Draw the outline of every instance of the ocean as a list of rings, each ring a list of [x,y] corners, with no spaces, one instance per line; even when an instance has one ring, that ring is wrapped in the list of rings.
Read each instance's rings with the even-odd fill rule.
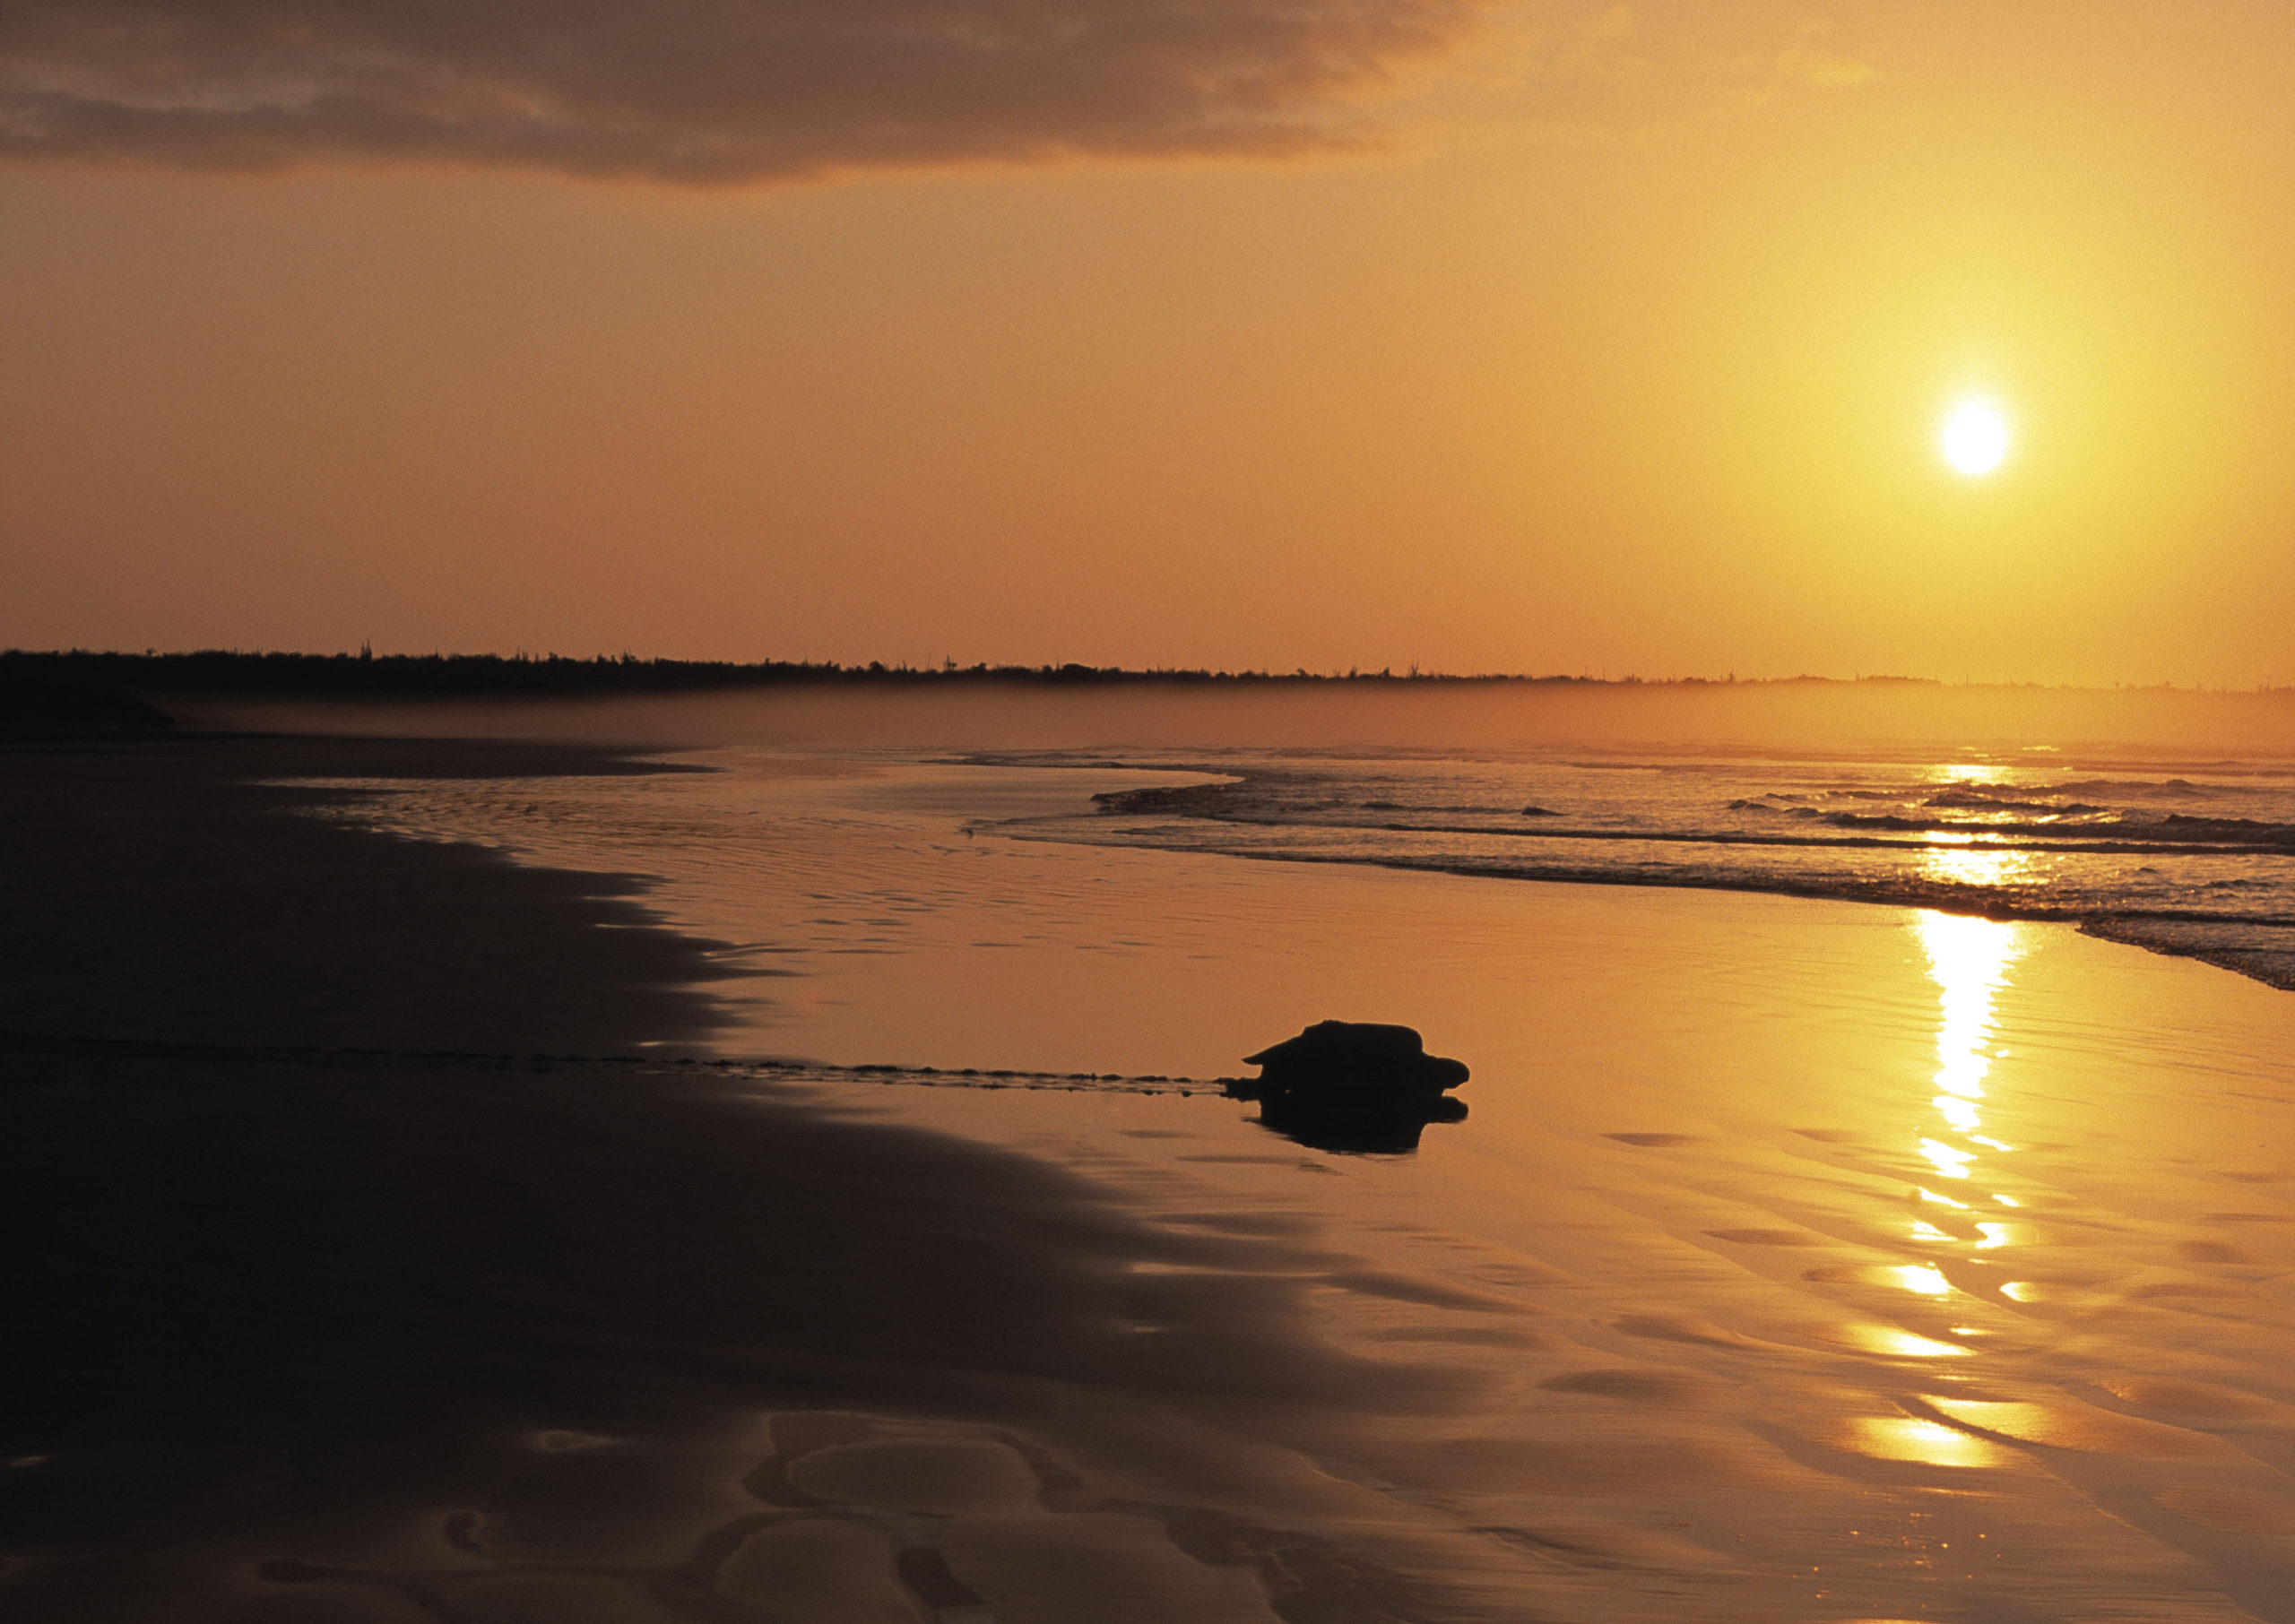
[[[1266,1024],[1322,1018],[1316,969],[1360,954],[1327,903],[1307,903],[1298,864],[1553,884],[1763,893],[2006,920],[2061,921],[2109,939],[2204,960],[2270,984],[2295,988],[2295,764],[2285,760],[2019,751],[1927,758],[1676,751],[1431,753],[1212,748],[972,752],[738,746],[670,753],[663,774],[637,777],[368,782],[333,814],[412,838],[475,842],[541,864],[638,876],[647,904],[677,927],[723,943],[727,1024],[721,1045],[836,1061],[1222,1075],[1266,1041]],[[1231,1025],[1169,1020],[1173,1006],[1234,1011]],[[1420,996],[1399,984],[1375,1003],[1404,1011]]]
[[[1475,758],[1269,753],[1202,758],[1217,781],[1101,794],[1090,814],[1011,827],[1025,836],[1305,862],[1348,862],[1517,879],[1751,891],[1936,909],[1990,918],[2072,921],[2106,937],[2203,957],[2282,987],[2295,986],[2295,764],[2284,760],[2020,751],[1944,758],[1567,753]],[[1130,765],[1178,766],[1176,758],[1115,759]]]
[[[2295,1312],[2295,1171],[2287,1156],[2295,1002],[2254,979],[2082,935],[2118,934],[2271,964],[2285,932],[2295,779],[2273,761],[2046,755],[1923,759],[1776,754],[1174,749],[999,752],[730,746],[669,753],[648,776],[364,781],[325,813],[409,837],[487,843],[526,862],[626,874],[655,916],[714,944],[720,1029],[626,1075],[637,1090],[740,1058],[900,1069],[836,1074],[729,1065],[723,1087],[1024,1153],[1110,1210],[1243,1248],[1229,1274],[1191,1268],[1241,1301],[1295,1291],[1318,1344],[1359,1361],[1360,1399],[1329,1412],[1270,1404],[1144,1417],[1088,1392],[1000,1421],[905,1412],[866,1420],[923,1455],[1026,1447],[1099,1481],[1159,1551],[1217,1513],[1420,1597],[1391,1618],[1871,1619],[2295,1620],[2295,1396],[2284,1354]],[[1465,1120],[1430,1125],[1416,1154],[1352,1155],[1283,1136],[1204,1083],[1314,1019],[1407,1023],[1472,1068]],[[1161,1266],[1126,1273],[1118,1295],[1144,1347],[1187,1328],[1159,1318]],[[1102,1528],[1052,1499],[1014,1526],[1051,1551]],[[839,1489],[836,1516],[893,1526],[913,1502],[869,1485]],[[1180,1436],[1217,1468],[1173,1464]]]

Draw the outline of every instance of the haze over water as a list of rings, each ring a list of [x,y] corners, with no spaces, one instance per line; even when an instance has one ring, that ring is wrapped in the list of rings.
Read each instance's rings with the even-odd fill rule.
[[[0,10],[0,652],[7,815],[13,1042],[36,1086],[5,1091],[22,1286],[62,1409],[0,1475],[55,1538],[0,1558],[0,1586],[192,1585],[232,1620],[755,1618],[789,1624],[1472,1624],[1535,1619],[1918,1624],[2294,1620],[2295,866],[2295,9],[2279,0],[13,0]],[[1414,1155],[1349,1155],[1279,1136],[1199,1081],[1321,1018],[1408,1023],[1476,1075]],[[243,650],[265,694],[362,694],[366,706],[124,690],[221,661],[41,661],[63,650]],[[645,674],[714,697],[386,707],[388,695],[607,692],[646,656],[724,663]],[[279,818],[284,805],[396,835],[494,847],[550,875]],[[665,771],[619,775],[576,740],[654,750]],[[313,794],[242,781],[389,772]]]

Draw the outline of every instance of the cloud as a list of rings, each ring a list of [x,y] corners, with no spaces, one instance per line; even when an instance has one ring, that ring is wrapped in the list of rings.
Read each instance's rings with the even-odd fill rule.
[[[325,160],[436,161],[706,184],[801,177],[859,168],[969,162],[1314,152],[1360,138],[1347,105],[1459,39],[1486,0],[7,0],[0,7],[0,157],[133,160],[187,168],[257,169]]]
[[[1610,0],[1554,0],[1538,13],[1544,30],[1530,73],[1548,117],[1576,115],[1581,123],[1630,125],[1720,108],[1763,105],[1797,93],[1840,91],[1867,85],[1882,76],[1873,56],[1876,29],[1870,5],[1840,6],[1852,26],[1832,15],[1811,14],[1808,0],[1648,0],[1633,5]]]

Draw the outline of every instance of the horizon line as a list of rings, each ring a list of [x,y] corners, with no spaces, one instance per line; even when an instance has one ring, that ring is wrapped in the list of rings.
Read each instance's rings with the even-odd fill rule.
[[[159,651],[6,649],[0,652],[0,680],[48,677],[190,678],[190,692],[247,688],[349,695],[390,693],[407,697],[481,692],[547,692],[568,679],[575,687],[678,690],[815,684],[918,684],[994,681],[1027,685],[1250,684],[1507,685],[1620,688],[1819,686],[2014,689],[2090,693],[2164,692],[2268,695],[2295,693],[2295,685],[2260,683],[2249,687],[2164,682],[2100,684],[1939,678],[1891,673],[1742,677],[1608,675],[1438,670],[1408,661],[1404,671],[1349,666],[1343,670],[1096,666],[1076,662],[960,664],[952,658],[932,664],[767,659],[746,661],[618,654],[414,652],[377,653],[366,644],[356,652],[216,648]]]

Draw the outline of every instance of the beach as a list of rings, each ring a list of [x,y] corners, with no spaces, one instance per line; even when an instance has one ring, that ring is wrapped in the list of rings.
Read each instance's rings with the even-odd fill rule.
[[[2295,4],[1754,0],[18,0],[0,18],[0,1624],[2295,1624]]]
[[[2295,999],[2252,980],[2041,924],[1801,898],[1515,881],[1015,839],[1004,825],[1161,779],[1133,767],[987,767],[819,751],[741,782],[761,834],[718,841],[730,777],[568,747],[327,739],[193,739],[10,756],[8,942],[10,1291],[39,1334],[6,1439],[7,1584],[40,1616],[65,1619],[1519,1620],[2295,1619],[2295,1385],[2287,1376]],[[1340,1155],[1274,1136],[1212,1084],[1250,1051],[1323,1017],[1407,1021],[1475,1067],[1465,1122],[1431,1125],[1413,1156]]]

